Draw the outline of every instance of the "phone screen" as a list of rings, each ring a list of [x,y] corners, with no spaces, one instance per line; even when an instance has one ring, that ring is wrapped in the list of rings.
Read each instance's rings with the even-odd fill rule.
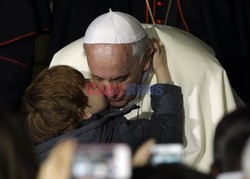
[[[153,146],[151,150],[151,164],[152,166],[156,166],[162,164],[168,164],[181,163],[183,158],[183,148],[182,144],[157,144]]]

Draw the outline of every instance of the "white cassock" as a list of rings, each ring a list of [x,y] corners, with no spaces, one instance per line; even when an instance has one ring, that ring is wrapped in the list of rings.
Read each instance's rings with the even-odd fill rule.
[[[184,162],[190,166],[193,166],[205,172],[209,170],[212,160],[212,152],[213,136],[216,125],[223,115],[235,109],[242,102],[233,91],[230,85],[226,72],[215,57],[212,49],[206,44],[192,35],[178,29],[172,27],[160,25],[149,25],[143,24],[149,36],[158,38],[165,47],[167,55],[168,63],[172,79],[176,85],[180,86],[182,89],[184,99],[185,121],[185,133],[186,143],[184,151]],[[61,65],[68,65],[74,67],[83,73],[86,78],[90,77],[87,61],[83,48],[83,38],[80,38],[63,48],[55,54],[50,65],[50,66]],[[130,120],[139,114],[144,117],[150,117],[151,110],[150,99],[150,95],[145,95],[139,103],[141,109],[133,111],[128,115],[126,117]],[[143,83],[152,85],[156,83],[156,78],[154,74],[150,72],[150,77]],[[135,99],[134,102],[139,99]]]

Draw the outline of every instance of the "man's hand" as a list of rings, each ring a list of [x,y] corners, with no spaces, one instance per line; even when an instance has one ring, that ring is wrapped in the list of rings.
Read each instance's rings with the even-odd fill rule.
[[[167,62],[167,58],[165,50],[164,45],[159,42],[158,40],[154,39],[153,38],[154,43],[155,53],[154,52],[153,60],[152,65],[153,63],[153,69],[156,75],[157,81],[157,83],[167,83],[171,81],[172,81],[169,71]]]

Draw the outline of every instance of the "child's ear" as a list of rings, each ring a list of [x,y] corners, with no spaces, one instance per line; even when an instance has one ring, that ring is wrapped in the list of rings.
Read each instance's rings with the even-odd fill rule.
[[[85,109],[81,115],[81,117],[83,120],[87,120],[91,118],[93,115],[88,109]]]

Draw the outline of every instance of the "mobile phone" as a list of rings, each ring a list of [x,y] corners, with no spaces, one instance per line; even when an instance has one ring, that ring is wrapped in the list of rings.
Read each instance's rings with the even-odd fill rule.
[[[181,163],[183,158],[183,145],[181,144],[155,144],[151,149],[151,155],[150,162],[152,166],[155,166],[163,164],[168,164]]]
[[[131,155],[131,149],[125,144],[82,144],[77,148],[72,165],[72,179],[101,179],[107,178],[114,179],[126,179],[131,178],[132,172]]]

